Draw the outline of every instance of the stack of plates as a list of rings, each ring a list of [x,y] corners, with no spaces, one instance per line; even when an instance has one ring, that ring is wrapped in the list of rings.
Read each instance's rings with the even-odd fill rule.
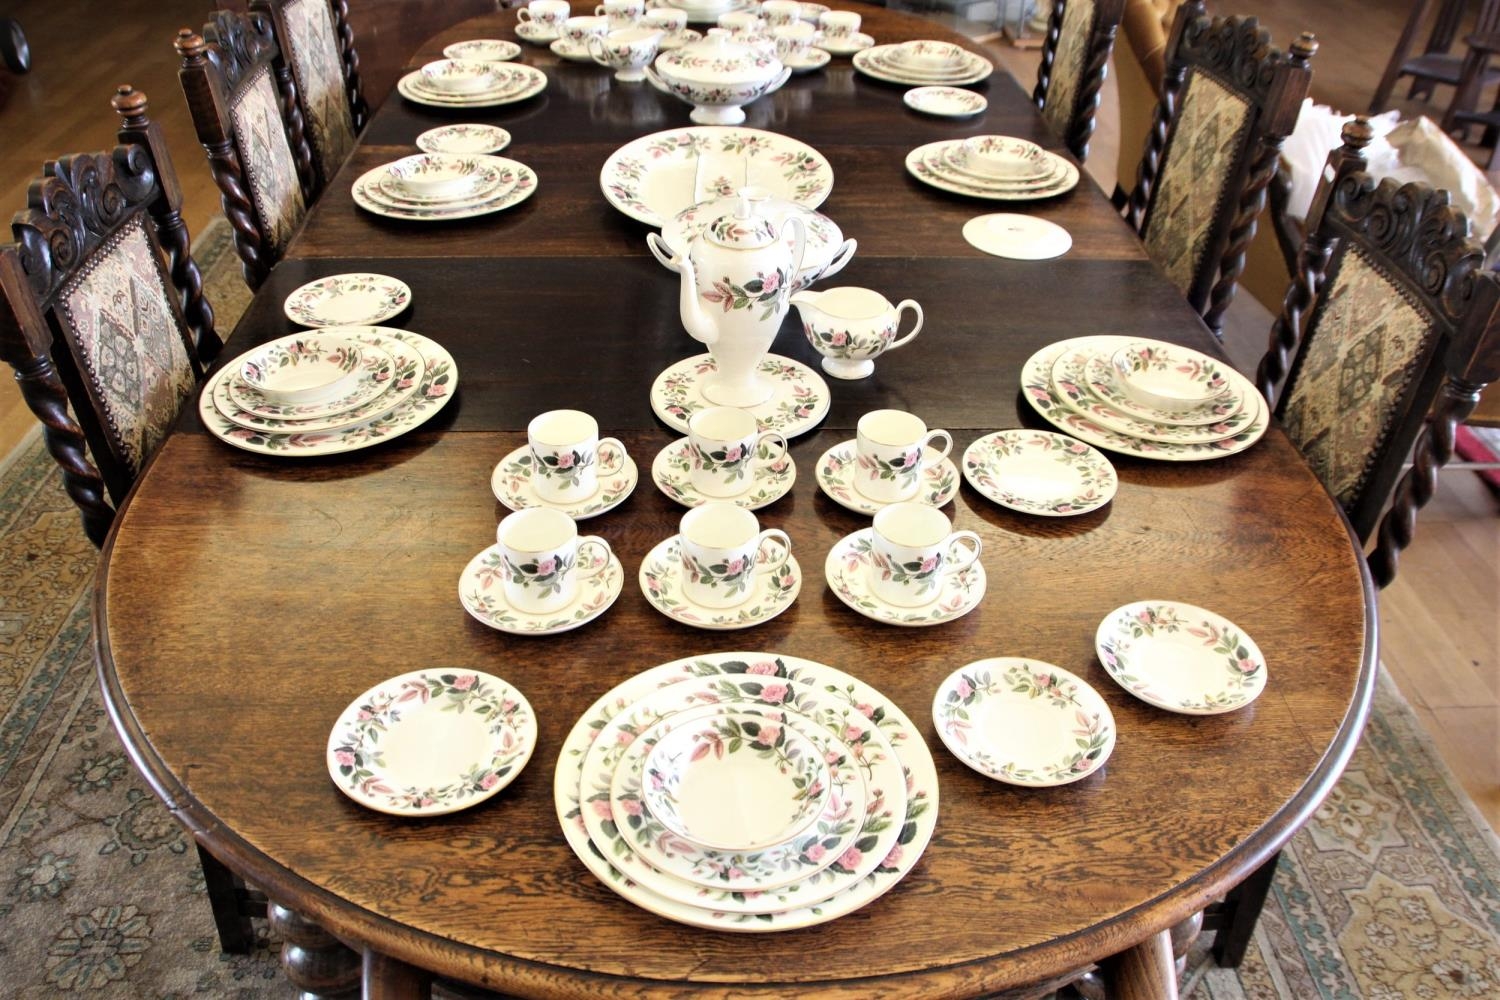
[[[613,890],[646,910],[686,924],[727,931],[762,932],[811,926],[850,913],[887,891],[912,869],[931,837],[936,821],[938,789],[934,764],[918,727],[881,693],[848,674],[823,664],[769,653],[722,653],[684,659],[654,667],[606,692],[575,724],[559,753],[554,789],[556,808],[567,840],[581,861]],[[772,845],[749,850],[709,846],[693,838],[719,841],[715,830],[677,812],[682,796],[692,796],[691,811],[698,816],[747,808]],[[681,775],[671,772],[673,756],[683,741],[722,745],[726,756],[700,774]],[[780,765],[808,796],[818,795],[821,808],[807,826],[799,798],[781,787]],[[818,753],[824,766],[807,776],[797,764],[807,756],[799,747]],[[655,771],[680,801],[664,802],[647,775]],[[733,755],[742,755],[745,779],[725,780]]]
[[[416,103],[440,107],[489,107],[518,102],[542,92],[547,84],[547,77],[539,70],[523,64],[495,62],[478,63],[450,61],[461,67],[448,77],[430,66],[404,75],[397,83],[398,93]],[[468,73],[468,67],[485,67],[477,73]]]
[[[687,13],[688,23],[714,25],[722,14],[743,10],[755,9],[758,5],[755,0],[667,0],[658,6],[673,7],[683,10]]]
[[[977,136],[966,140],[942,140],[920,146],[906,155],[906,169],[919,180],[944,191],[992,200],[1013,201],[1040,199],[1064,193],[1076,186],[1080,176],[1078,168],[1061,156],[1036,147],[1036,157],[1024,170],[1010,176],[1000,176],[989,172],[974,160],[973,149],[987,142],[1019,142],[1008,136]]]
[[[1042,416],[1063,431],[1105,450],[1169,461],[1198,461],[1239,453],[1258,441],[1268,427],[1268,406],[1252,383],[1226,364],[1190,349],[1143,338],[1092,336],[1061,341],[1035,353],[1025,364],[1022,375],[1023,395]],[[1141,387],[1182,388],[1195,382],[1222,385],[1222,391],[1177,410],[1142,402]],[[1115,357],[1132,355],[1149,358],[1157,379],[1134,386],[1114,364]]]
[[[434,220],[461,219],[503,210],[528,198],[536,190],[536,175],[522,163],[499,156],[423,153],[375,168],[358,177],[351,190],[357,206],[377,215],[409,220]]]
[[[931,40],[916,40],[901,43],[877,45],[855,52],[852,60],[854,67],[864,74],[883,81],[916,86],[941,84],[957,86],[975,83],[985,79],[993,73],[993,64],[985,58],[951,43]]]
[[[207,380],[199,399],[199,414],[209,431],[233,446],[258,453],[297,456],[322,456],[361,449],[406,432],[428,420],[446,404],[456,386],[457,370],[451,355],[429,338],[410,332],[380,327],[347,326],[312,330],[280,338],[234,359]]]

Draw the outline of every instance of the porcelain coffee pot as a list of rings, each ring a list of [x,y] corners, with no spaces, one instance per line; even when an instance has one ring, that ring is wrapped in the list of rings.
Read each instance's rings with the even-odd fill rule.
[[[703,381],[703,394],[714,404],[745,408],[768,401],[774,387],[756,371],[767,352],[788,312],[793,277],[800,271],[806,243],[806,230],[799,218],[788,218],[778,231],[761,208],[770,195],[763,188],[741,188],[734,206],[704,227],[683,252],[675,255],[658,233],[647,236],[648,247],[662,264],[681,275],[680,312],[683,325],[693,338],[709,346],[717,371]]]

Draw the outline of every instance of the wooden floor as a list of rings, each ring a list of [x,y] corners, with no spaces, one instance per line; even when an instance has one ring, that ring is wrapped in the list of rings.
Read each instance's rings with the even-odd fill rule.
[[[1381,597],[1382,658],[1491,826],[1500,831],[1500,506],[1471,473],[1444,473],[1438,497],[1421,518],[1415,544],[1403,560],[1398,579]],[[27,185],[45,159],[65,152],[106,148],[113,143],[113,121],[107,102],[117,84],[129,82],[152,97],[152,115],[165,126],[185,191],[187,222],[196,233],[217,210],[217,195],[185,114],[171,42],[178,27],[199,25],[211,4],[206,0],[116,0],[84,27],[77,4],[13,0],[4,13],[20,20],[31,41],[34,69],[27,77],[0,76],[0,90],[9,91],[0,112],[0,212],[22,208]],[[1405,0],[1246,0],[1243,4],[1213,3],[1211,9],[1258,14],[1280,44],[1309,29],[1320,38],[1313,88],[1316,99],[1348,111],[1363,111],[1411,5]],[[34,423],[8,379],[0,384],[0,456]],[[1034,76],[1034,55],[1005,60],[1028,87]],[[1106,125],[1097,140],[1091,166],[1113,165],[1114,152],[1100,147],[1110,133]],[[1258,352],[1254,343],[1241,345],[1237,354]]]

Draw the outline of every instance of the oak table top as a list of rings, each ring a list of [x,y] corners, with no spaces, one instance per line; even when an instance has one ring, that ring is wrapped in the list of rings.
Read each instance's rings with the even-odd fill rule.
[[[101,678],[117,727],[158,793],[211,851],[277,899],[367,954],[519,996],[972,996],[1045,984],[1154,938],[1236,884],[1279,848],[1325,795],[1356,741],[1373,685],[1373,593],[1340,514],[1278,427],[1242,455],[1178,465],[1112,455],[1122,484],[1112,504],[1076,519],[1034,519],[994,506],[965,484],[946,512],[983,538],[989,595],[972,614],[929,630],[878,626],[845,607],[824,584],[823,557],[837,540],[869,523],[819,492],[812,466],[869,408],[899,406],[953,432],[956,453],[994,428],[1041,425],[1018,396],[1020,363],[1048,342],[1089,332],[1150,335],[1214,352],[1211,337],[1090,182],[1053,201],[1014,207],[1066,225],[1076,244],[1061,260],[1029,264],[983,256],[958,235],[964,219],[1006,207],[942,194],[905,176],[904,152],[937,137],[994,132],[1027,136],[1059,151],[1019,87],[1000,73],[983,85],[989,112],[956,125],[904,109],[900,88],[855,76],[844,58],[750,107],[748,124],[794,135],[827,155],[837,179],[823,210],[861,245],[837,280],[923,303],[927,327],[911,345],[879,359],[871,379],[831,383],[830,415],[790,448],[800,473],[792,494],[759,512],[762,524],[788,531],[805,575],[801,596],[782,616],[745,632],[694,631],[653,611],[634,581],[644,554],[675,531],[681,510],[649,482],[650,457],[677,436],[651,414],[646,388],[665,366],[700,350],[677,321],[678,281],[646,253],[646,227],[614,211],[598,192],[599,165],[619,145],[645,132],[688,125],[685,104],[527,45],[522,58],[550,75],[543,98],[461,117],[390,98],[239,325],[225,357],[291,331],[280,303],[305,280],[350,270],[381,270],[409,283],[414,305],[394,322],[448,347],[459,367],[457,396],[433,422],[376,448],[324,460],[266,458],[227,448],[189,415],[144,475],[107,544],[96,612]],[[941,795],[935,836],[912,872],[873,904],[816,928],[763,935],[689,929],[635,908],[588,872],[566,845],[553,808],[552,779],[562,739],[588,705],[619,681],[676,657],[739,650],[782,653],[833,665],[867,680],[913,719],[936,760]],[[636,457],[643,479],[626,503],[584,526],[608,539],[627,570],[624,594],[603,617],[575,631],[540,639],[501,634],[472,621],[456,600],[459,570],[491,542],[503,509],[490,494],[489,475],[538,411],[585,408]],[[526,771],[494,800],[443,818],[401,820],[361,809],[330,782],[322,758],[332,724],[351,698],[387,677],[443,663],[492,673],[519,687],[538,711],[540,744]],[[1083,676],[1111,705],[1120,739],[1105,769],[1069,787],[1030,790],[992,782],[958,762],[940,743],[929,710],[938,681],[965,662],[1001,654],[1037,657]],[[1094,628],[1110,609],[1146,597],[1204,604],[1245,628],[1267,654],[1269,686],[1253,705],[1221,716],[1191,717],[1153,709],[1111,682],[1093,653]],[[500,215],[427,227],[371,217],[354,208],[348,186],[361,171],[409,152],[418,131],[461,119],[499,123],[515,135],[507,154],[538,170],[538,193]],[[413,55],[415,67],[463,37],[513,37],[513,15],[497,12],[441,34]],[[866,29],[881,41],[952,36],[928,21],[864,7]],[[793,314],[772,350],[816,366]]]

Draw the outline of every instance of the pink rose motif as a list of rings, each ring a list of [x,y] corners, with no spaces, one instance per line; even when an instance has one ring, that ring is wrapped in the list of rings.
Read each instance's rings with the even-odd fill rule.
[[[335,752],[335,759],[340,766],[351,767],[355,765],[355,756],[351,751],[345,750],[339,750]]]
[[[934,554],[923,559],[921,566],[920,572],[925,573],[929,573],[936,569],[939,559],[938,555]]]
[[[1052,686],[1054,679],[1050,675],[1043,673],[1038,673],[1034,675],[1034,682],[1038,688],[1044,690]]]
[[[574,463],[574,454],[570,452],[558,455],[557,466],[560,469],[567,469],[572,467]]]
[[[852,743],[859,740],[863,735],[863,731],[859,726],[849,725],[844,728],[843,735],[845,741]]]
[[[809,861],[815,863],[819,861],[826,855],[827,849],[821,842],[816,842],[803,852],[803,857]]]
[[[787,686],[779,683],[765,685],[760,695],[760,699],[765,702],[775,704],[785,701],[789,695],[789,690]]]
[[[831,336],[830,341],[833,346],[841,347],[847,345],[849,338],[846,332],[840,331],[835,333]]]
[[[612,810],[609,801],[604,799],[594,800],[592,804],[597,815],[604,820],[613,820]]]
[[[430,398],[435,398],[447,395],[446,387],[442,385],[434,384],[428,389],[427,396]]]
[[[740,460],[744,452],[744,446],[741,444],[736,444],[726,449],[725,458],[725,462],[736,462]]]
[[[499,782],[499,777],[493,773],[488,773],[480,781],[481,788],[486,790],[494,788]]]
[[[1151,613],[1148,609],[1144,609],[1137,613],[1136,617],[1141,623],[1150,624],[1152,619]]]
[[[745,559],[741,557],[730,560],[726,567],[726,575],[731,577],[737,576],[743,571],[745,564]]]
[[[903,853],[903,848],[901,844],[897,843],[892,848],[881,864],[881,868],[896,868],[900,863]]]
[[[540,576],[547,576],[552,574],[556,569],[556,560],[555,556],[550,556],[538,561],[537,568],[537,574]]]
[[[635,735],[625,730],[620,730],[617,734],[617,744],[620,746],[627,746],[634,742]]]
[[[357,719],[361,721],[367,721],[374,717],[368,709],[360,709],[357,714]]]
[[[733,879],[737,879],[743,877],[743,871],[736,866],[732,866],[728,869],[727,874],[728,878]]]
[[[762,746],[769,747],[775,746],[781,735],[781,727],[771,724],[766,724],[761,726],[759,731],[756,736],[754,742]]]
[[[634,816],[641,816],[643,809],[642,805],[639,800],[631,799],[626,799],[622,801],[623,810],[629,815]]]
[[[824,753],[825,764],[834,765],[838,763],[842,755],[838,751],[830,749]]]
[[[762,275],[762,293],[767,294],[775,292],[780,287],[781,281],[781,276],[779,271],[775,271],[768,275]]]
[[[866,703],[862,703],[856,706],[856,710],[865,717],[872,720],[874,719],[875,709],[873,705]]]
[[[1236,660],[1236,667],[1243,673],[1248,674],[1258,670],[1258,665],[1254,660],[1248,657],[1244,657]]]
[[[458,690],[469,690],[474,684],[477,678],[473,675],[461,675],[454,680],[453,687]]]
[[[971,696],[975,689],[967,678],[961,678],[956,690],[959,696],[960,700],[965,700]]]
[[[748,666],[745,673],[757,675],[774,675],[777,671],[776,664],[772,661],[762,661]]]
[[[851,846],[841,855],[836,864],[848,870],[853,870],[857,868],[863,857],[862,853],[857,847]]]

